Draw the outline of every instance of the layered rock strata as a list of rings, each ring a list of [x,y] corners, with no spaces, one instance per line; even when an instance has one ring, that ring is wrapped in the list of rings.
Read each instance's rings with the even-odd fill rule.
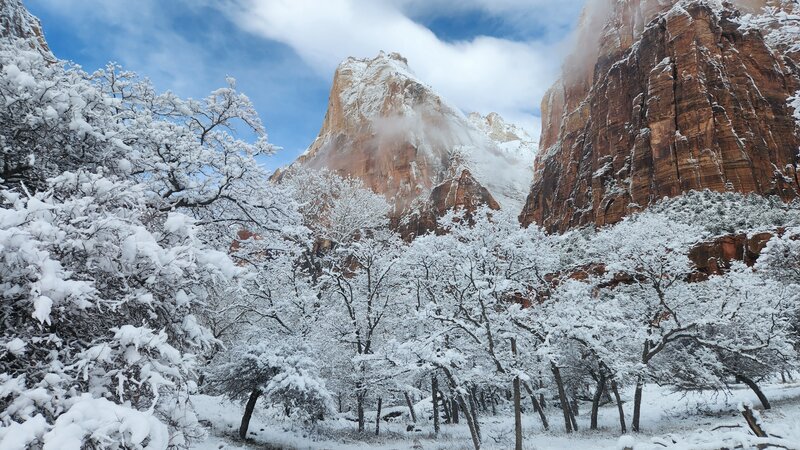
[[[536,223],[553,232],[589,224],[600,226],[612,223],[665,197],[674,197],[691,190],[730,191],[778,196],[786,200],[796,197],[800,188],[797,172],[800,137],[789,99],[799,91],[797,40],[786,22],[798,21],[796,2],[760,0],[737,2],[654,0],[615,0],[609,3],[595,2],[583,17],[577,51],[566,62],[562,79],[551,88],[542,102],[543,132],[535,166],[534,184],[519,220],[524,224]]]

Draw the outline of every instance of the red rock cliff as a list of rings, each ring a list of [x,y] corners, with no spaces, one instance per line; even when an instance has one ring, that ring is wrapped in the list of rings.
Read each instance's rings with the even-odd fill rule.
[[[800,9],[793,0],[741,0],[735,5],[716,1],[636,0],[605,2],[599,0],[583,15],[576,52],[566,60],[563,77],[546,95],[542,105],[543,131],[533,187],[519,220],[524,224],[537,223],[554,232],[588,224],[607,225],[660,199],[702,189],[776,195],[788,200],[797,196],[799,188],[796,172],[800,137],[789,100],[800,88],[798,69],[800,41],[796,26]]]
[[[480,204],[521,210],[533,176],[528,143],[520,130],[506,124],[495,113],[486,118],[475,114],[468,118],[415,77],[402,55],[381,53],[378,57],[371,59],[348,59],[340,65],[335,74],[326,115],[318,138],[294,164],[311,169],[327,169],[342,175],[361,179],[367,187],[387,198],[393,207],[392,218],[396,224],[404,223],[402,232],[413,235],[432,229],[437,217],[448,209],[455,207],[473,208]]]

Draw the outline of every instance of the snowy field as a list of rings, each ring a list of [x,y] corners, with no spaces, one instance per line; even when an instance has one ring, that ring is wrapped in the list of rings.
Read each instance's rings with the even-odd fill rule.
[[[616,405],[610,404],[600,408],[598,431],[589,431],[589,404],[583,404],[578,420],[580,431],[570,436],[564,434],[560,410],[551,406],[546,411],[552,428],[544,432],[536,414],[527,414],[523,417],[525,448],[541,450],[572,449],[621,449],[623,443],[634,442],[634,450],[652,450],[666,448],[688,450],[734,448],[744,440],[754,442],[738,409],[739,403],[748,402],[759,405],[756,396],[748,389],[735,389],[730,394],[704,392],[685,394],[677,393],[655,386],[648,386],[645,395],[642,422],[643,432],[621,439]],[[438,439],[432,439],[432,424],[427,420],[417,425],[417,432],[406,432],[407,414],[391,422],[381,422],[381,437],[374,437],[374,421],[369,429],[373,431],[360,438],[355,432],[355,424],[344,419],[324,422],[311,432],[277,421],[262,410],[257,409],[250,427],[251,440],[245,443],[235,437],[241,418],[242,406],[215,397],[197,396],[193,399],[202,420],[209,425],[209,439],[197,446],[198,450],[244,449],[394,449],[467,450],[472,448],[467,425],[443,425]],[[800,449],[800,383],[771,385],[765,388],[765,392],[772,402],[774,409],[761,412],[766,432],[783,438],[781,445],[792,443],[788,448]],[[505,414],[497,417],[484,415],[480,417],[485,449],[509,449],[514,447],[513,415]],[[425,410],[424,401],[415,405],[418,411]],[[366,417],[375,417],[373,412]]]

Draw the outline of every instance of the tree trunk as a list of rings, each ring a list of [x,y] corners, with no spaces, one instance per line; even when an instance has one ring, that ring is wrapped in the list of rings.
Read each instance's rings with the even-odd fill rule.
[[[475,409],[475,411],[471,411],[474,417],[479,408],[478,399],[479,399],[478,394],[478,390],[477,388],[474,384],[470,389],[470,393],[469,397],[470,399],[470,407]]]
[[[539,395],[539,401],[540,405],[542,408],[543,409],[547,408],[545,397],[543,393]]]
[[[473,395],[470,395],[469,400],[470,412],[479,437],[482,440],[479,422],[478,419],[478,411],[477,401],[474,395],[475,390],[473,388]]]
[[[375,422],[376,426],[375,431],[376,436],[378,436],[380,431],[380,424],[382,405],[382,398],[379,397],[378,400],[376,417]]]
[[[459,424],[459,413],[460,405],[457,399],[453,397],[451,404],[453,405],[451,406],[452,422],[454,424]]]
[[[626,420],[625,419],[624,408],[618,388],[616,381],[613,377],[611,380],[611,387],[614,395],[618,410],[621,429],[621,433],[624,434],[627,432]]]
[[[446,368],[442,366],[442,370],[447,378],[450,389],[450,391],[454,393],[454,400],[460,408],[468,425],[474,446],[474,450],[480,450],[481,442],[481,438],[479,429],[477,425],[477,420],[470,414],[469,407],[467,406],[462,394],[459,391],[459,387],[456,383],[455,379],[450,371]]]
[[[358,430],[361,434],[365,431],[365,427],[364,404],[364,395],[359,392],[356,397],[357,401],[357,410]]]
[[[771,405],[769,401],[763,392],[757,384],[751,379],[745,376],[740,374],[736,374],[737,381],[741,382],[748,386],[757,396],[762,405],[765,410],[771,410]]]
[[[742,405],[742,413],[749,427],[757,437],[762,438],[766,438],[770,436],[763,430],[756,414],[751,408],[748,404]]]
[[[476,419],[472,417],[467,406],[466,405],[462,395],[457,392],[455,401],[460,405],[466,421],[468,425],[472,439],[475,450],[480,450],[481,443],[481,439],[477,425]]]
[[[520,380],[518,376],[513,379],[514,417],[515,423],[515,450],[523,450],[522,439],[523,441],[522,432],[521,400]]]
[[[441,400],[441,404],[444,416],[444,424],[448,424],[452,423],[452,417],[450,409],[450,400],[444,396],[444,395],[440,390],[439,393]]]
[[[418,422],[417,421],[416,414],[413,405],[412,401],[408,393],[409,392],[404,392],[405,399],[407,403],[412,421],[414,423]]]
[[[433,414],[434,434],[438,435],[440,428],[440,421],[438,403],[438,381],[435,375],[431,379],[432,403]]]
[[[640,424],[641,406],[643,393],[644,381],[644,376],[640,374],[637,378],[634,399],[634,409],[632,421],[632,431],[638,433],[640,430]]]
[[[598,421],[599,405],[605,390],[606,383],[606,379],[605,375],[601,372],[598,376],[598,380],[592,403],[590,423],[590,430],[597,430],[598,426]]]
[[[527,392],[530,396],[533,408],[539,415],[544,430],[549,430],[549,424],[539,401],[538,403],[536,396],[533,392],[530,386],[526,382],[525,387]]]
[[[258,399],[261,395],[262,391],[258,389],[254,389],[251,393],[247,402],[242,420],[240,425],[239,432],[239,437],[244,440],[248,439],[247,438],[247,433],[252,415],[253,412]]]
[[[523,448],[522,423],[521,398],[521,389],[520,385],[521,381],[519,376],[515,376],[512,383],[513,389],[514,416],[515,422],[515,450],[522,450]],[[517,345],[515,339],[511,339],[511,349],[515,359],[517,356]]]
[[[481,390],[480,397],[481,409],[485,412],[489,411],[488,410],[487,404],[486,401],[485,392],[482,388]]]
[[[577,399],[578,395],[576,391],[573,391],[572,394],[571,399],[571,403],[570,405],[572,414],[576,417],[580,415],[579,410],[579,405]]]
[[[640,432],[640,425],[641,407],[643,392],[645,377],[644,379],[644,374],[639,374],[637,378],[634,399],[634,409],[632,421],[632,431],[637,433]],[[642,362],[646,367],[649,360],[650,344],[650,340],[645,340],[642,355]]]
[[[575,402],[574,401],[569,403],[568,404],[568,410],[571,423],[574,431],[579,431],[575,413],[574,414],[573,406]]]
[[[564,417],[566,433],[572,433],[572,424],[570,414],[568,401],[559,369],[555,363],[551,363],[551,369],[557,385],[559,400]]]

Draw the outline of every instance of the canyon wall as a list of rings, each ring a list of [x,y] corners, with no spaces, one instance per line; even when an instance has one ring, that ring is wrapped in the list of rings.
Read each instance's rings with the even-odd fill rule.
[[[542,102],[543,130],[532,189],[519,220],[525,225],[535,222],[550,231],[564,231],[575,226],[615,224],[625,216],[665,197],[674,197],[693,189],[777,195],[785,200],[797,197],[799,187],[797,168],[800,137],[789,100],[800,90],[797,25],[796,1],[752,0],[735,4],[712,1],[639,0],[594,2],[583,15],[574,52],[566,61],[562,78],[549,91]]]

